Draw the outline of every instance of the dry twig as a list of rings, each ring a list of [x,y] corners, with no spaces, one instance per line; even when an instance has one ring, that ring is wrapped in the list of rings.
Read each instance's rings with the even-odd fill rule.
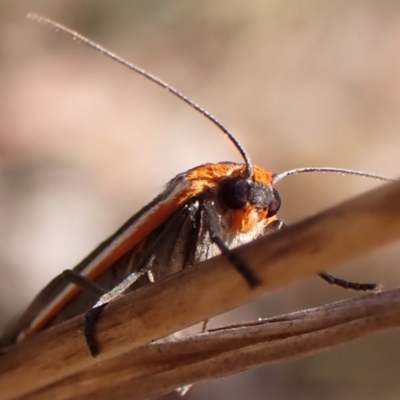
[[[266,364],[307,356],[355,339],[400,326],[400,289],[347,300],[316,308],[266,320],[184,337],[177,340],[171,339],[146,345],[117,358],[102,363],[95,368],[88,368],[29,396],[33,400],[40,400],[46,398],[56,399],[62,394],[68,394],[65,398],[90,400],[107,399],[124,399],[137,400],[161,394],[187,384],[228,375]]]
[[[270,362],[303,356],[370,333],[400,326],[400,295],[398,290],[338,303],[329,306],[270,320],[266,323],[187,337],[182,340],[148,344],[152,341],[253,300],[271,291],[373,249],[400,237],[400,184],[394,182],[292,226],[283,231],[249,244],[237,250],[264,282],[258,290],[251,290],[229,264],[220,257],[207,261],[200,266],[128,295],[106,308],[97,328],[102,353],[97,359],[90,358],[82,335],[83,317],[78,317],[45,331],[10,349],[0,360],[0,386],[2,399],[21,399],[124,398],[129,394],[132,399],[144,398],[167,391],[182,384],[229,374]]]

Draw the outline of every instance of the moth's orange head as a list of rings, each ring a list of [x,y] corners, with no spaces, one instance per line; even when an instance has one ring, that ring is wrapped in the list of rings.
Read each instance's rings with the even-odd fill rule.
[[[216,194],[220,205],[229,211],[232,216],[232,220],[231,229],[236,232],[247,233],[253,230],[259,221],[267,221],[274,218],[280,207],[280,197],[277,191],[273,188],[272,183],[273,175],[269,172],[255,166],[251,177],[247,177],[247,165],[230,163],[219,163],[217,164],[208,164],[195,168],[189,172],[188,177],[192,185],[193,192],[201,193],[206,190],[211,190]]]

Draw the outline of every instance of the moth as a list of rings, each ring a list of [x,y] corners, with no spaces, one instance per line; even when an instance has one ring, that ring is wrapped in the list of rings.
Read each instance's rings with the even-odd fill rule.
[[[104,306],[124,294],[183,270],[221,253],[229,259],[232,265],[251,287],[256,287],[260,280],[249,265],[232,253],[231,249],[283,228],[284,224],[277,215],[281,205],[281,198],[274,186],[285,177],[302,173],[328,172],[360,176],[386,181],[393,181],[383,176],[345,169],[324,167],[292,169],[281,173],[272,173],[252,164],[250,157],[233,134],[217,119],[171,86],[92,41],[60,24],[40,16],[30,14],[29,18],[49,26],[94,49],[167,90],[208,119],[222,131],[241,154],[244,163],[225,162],[204,164],[179,174],[167,183],[163,191],[134,215],[119,229],[96,248],[72,270],[65,271],[50,282],[38,295],[22,315],[6,331],[0,339],[0,347],[12,344],[54,325],[87,311],[85,332],[86,340],[92,355],[97,355],[99,350],[93,336],[95,321]],[[318,275],[328,283],[355,290],[372,291],[379,289],[376,284],[350,282],[335,277],[324,271]]]

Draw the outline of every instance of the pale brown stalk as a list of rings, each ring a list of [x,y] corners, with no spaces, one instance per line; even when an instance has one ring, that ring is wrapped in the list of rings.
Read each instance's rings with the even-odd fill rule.
[[[271,291],[364,253],[400,237],[400,183],[384,186],[292,226],[282,231],[244,246],[237,251],[255,271],[263,283],[253,291],[224,258],[218,257],[182,273],[128,295],[106,308],[97,326],[97,337],[101,350],[100,356],[95,359],[90,357],[82,334],[83,316],[75,318],[35,336],[9,349],[0,359],[0,399],[20,399],[125,398],[139,399],[165,392],[185,383],[227,375],[268,363],[307,355],[371,333],[398,327],[400,323],[400,295],[398,290],[346,301],[244,327],[235,328],[187,337],[175,342],[149,343],[201,321],[249,302]]]

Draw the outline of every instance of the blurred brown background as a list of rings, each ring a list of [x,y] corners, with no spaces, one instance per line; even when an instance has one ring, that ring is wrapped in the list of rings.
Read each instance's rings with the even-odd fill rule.
[[[170,83],[222,120],[237,136],[257,164],[273,171],[305,166],[335,166],[399,177],[400,121],[400,3],[392,0],[370,1],[289,0],[239,1],[232,0],[48,1],[0,1],[0,6],[0,314],[0,325],[20,311],[49,280],[64,269],[72,267],[95,246],[160,191],[164,183],[178,173],[208,161],[241,160],[233,147],[213,125],[170,94],[72,40],[25,19],[27,12],[34,11],[61,22],[85,34]],[[361,340],[314,357],[258,369],[230,378],[199,384],[188,394],[187,399],[315,399],[399,399],[400,345],[397,331]],[[315,174],[290,178],[278,185],[283,199],[282,217],[288,224],[375,186],[376,182],[358,178]],[[269,316],[313,306],[354,295],[313,278],[214,321],[214,325]],[[400,284],[398,266],[400,247],[398,243],[345,265],[335,273],[348,279],[382,282],[387,288]]]

